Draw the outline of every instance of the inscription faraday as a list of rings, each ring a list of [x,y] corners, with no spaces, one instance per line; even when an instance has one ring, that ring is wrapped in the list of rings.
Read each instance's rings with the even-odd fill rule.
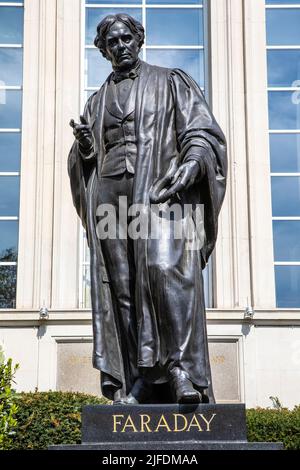
[[[120,433],[130,432],[139,433],[148,433],[165,431],[166,432],[188,432],[192,429],[196,429],[200,432],[210,432],[212,423],[216,416],[215,412],[209,416],[200,413],[196,413],[188,415],[177,413],[173,413],[167,416],[163,414],[156,416],[152,416],[148,414],[138,414],[134,415],[128,414],[113,414],[112,419],[113,433]]]

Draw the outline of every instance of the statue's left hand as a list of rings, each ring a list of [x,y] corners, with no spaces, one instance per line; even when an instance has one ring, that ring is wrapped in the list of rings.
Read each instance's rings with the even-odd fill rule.
[[[196,160],[190,160],[179,167],[174,175],[168,175],[159,180],[153,187],[150,196],[150,202],[156,204],[165,202],[177,193],[188,188],[194,184],[200,172],[200,167]]]

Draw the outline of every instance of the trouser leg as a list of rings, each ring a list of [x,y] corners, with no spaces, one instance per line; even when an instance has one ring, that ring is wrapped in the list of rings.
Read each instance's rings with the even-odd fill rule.
[[[101,228],[98,231],[98,235],[103,237],[101,244],[103,254],[111,285],[111,291],[116,314],[116,319],[119,335],[126,377],[126,384],[127,392],[130,390],[138,374],[137,367],[137,330],[135,306],[134,302],[135,282],[135,275],[134,258],[132,241],[127,235],[128,221],[126,207],[121,207],[119,198],[122,197],[122,202],[124,205],[124,196],[127,196],[127,205],[131,205],[133,180],[133,176],[126,172],[122,175],[111,177],[101,177],[100,184],[99,204],[110,204],[114,213],[111,221],[114,216],[117,224],[117,229],[115,233],[109,234],[106,239]],[[120,213],[120,209],[125,211],[125,215]],[[110,236],[117,235],[116,239]]]

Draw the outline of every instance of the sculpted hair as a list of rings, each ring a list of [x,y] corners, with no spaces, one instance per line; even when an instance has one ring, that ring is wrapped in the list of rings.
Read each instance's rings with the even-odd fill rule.
[[[121,22],[127,26],[131,31],[138,39],[139,43],[139,47],[141,48],[144,42],[144,29],[141,23],[136,20],[130,16],[126,14],[118,13],[120,14],[106,16],[97,26],[97,34],[94,41],[94,45],[98,48],[104,57],[106,58],[106,53],[105,49],[106,45],[105,39],[108,32],[112,25],[117,21]]]

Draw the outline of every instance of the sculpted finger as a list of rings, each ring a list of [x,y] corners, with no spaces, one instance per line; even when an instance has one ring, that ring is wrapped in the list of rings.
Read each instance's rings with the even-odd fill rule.
[[[174,175],[171,180],[171,184],[173,185],[181,175],[182,174],[182,170],[183,169],[179,168]]]
[[[88,125],[88,123],[84,116],[82,115],[80,115],[80,120],[83,125]]]

